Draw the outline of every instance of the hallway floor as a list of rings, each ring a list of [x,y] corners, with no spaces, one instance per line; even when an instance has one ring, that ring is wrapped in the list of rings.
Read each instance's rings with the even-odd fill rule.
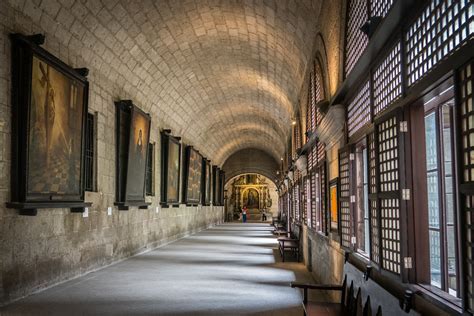
[[[0,310],[0,315],[253,315],[302,315],[300,291],[288,287],[291,281],[312,281],[311,276],[302,263],[288,262],[282,263],[278,254],[276,238],[270,233],[272,229],[269,224],[246,223],[248,224],[233,223],[220,225],[182,239],[150,252],[130,258],[119,263],[51,288],[19,301]]]

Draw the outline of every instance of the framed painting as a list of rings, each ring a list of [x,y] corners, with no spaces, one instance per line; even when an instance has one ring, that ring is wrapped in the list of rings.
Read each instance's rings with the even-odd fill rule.
[[[87,68],[74,69],[40,47],[46,38],[42,35],[26,36],[19,34],[11,34],[12,48],[12,160],[11,167],[11,202],[7,203],[7,207],[20,209],[20,215],[36,215],[39,208],[69,208],[73,211],[82,211],[91,203],[84,203],[84,172],[85,128],[88,105],[88,93]]]
[[[170,135],[171,131],[169,130],[164,130],[161,134],[162,149],[161,154],[161,205],[165,207],[172,206],[178,206],[179,203],[180,168],[181,162],[181,146],[179,137],[174,137]]]
[[[117,128],[116,138],[116,166],[117,170],[116,193],[116,204],[120,210],[127,210],[131,206],[137,206],[140,208],[146,209],[149,204],[145,202],[145,191],[146,171],[151,121],[150,115],[144,112],[136,106],[129,100],[116,101],[117,120],[116,124]]]
[[[185,161],[184,178],[183,192],[184,202],[188,205],[198,205],[201,201],[201,189],[202,173],[203,159],[202,155],[191,146],[187,146],[186,149]]]
[[[339,200],[338,193],[339,195],[338,188],[338,180],[337,178],[330,181],[329,186],[329,195],[330,223],[330,227],[332,231],[337,231],[339,226],[339,222],[338,205]]]
[[[201,200],[203,205],[210,205],[211,201],[211,192],[212,188],[211,183],[212,173],[212,169],[210,161],[205,158],[203,158],[202,175],[202,198]]]

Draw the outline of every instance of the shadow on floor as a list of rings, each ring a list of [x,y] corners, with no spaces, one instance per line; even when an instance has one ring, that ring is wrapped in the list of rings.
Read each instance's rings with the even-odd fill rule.
[[[192,315],[302,315],[300,291],[288,287],[291,281],[312,281],[311,276],[302,263],[290,262],[282,263],[278,255],[276,238],[272,234],[270,224],[239,224],[234,223],[220,225],[119,263],[41,292],[0,309],[0,315]]]

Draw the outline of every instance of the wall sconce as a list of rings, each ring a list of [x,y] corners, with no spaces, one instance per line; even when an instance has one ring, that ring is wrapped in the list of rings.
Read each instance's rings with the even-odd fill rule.
[[[293,126],[297,124],[297,121],[296,120],[292,120],[292,124]]]

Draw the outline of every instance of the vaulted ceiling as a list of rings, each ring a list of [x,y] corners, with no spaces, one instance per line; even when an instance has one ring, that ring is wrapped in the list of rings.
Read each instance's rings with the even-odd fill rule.
[[[315,29],[320,5],[318,0],[172,0],[166,1],[144,0],[113,0],[69,1],[61,0],[59,9],[50,14],[56,26],[49,26],[60,40],[70,37],[68,45],[76,50],[91,65],[84,65],[114,83],[117,97],[127,97],[152,114],[153,120],[193,145],[216,164],[221,164],[235,152],[248,148],[261,149],[278,161],[283,154],[291,128],[291,119],[296,105],[306,68],[311,58]],[[41,6],[48,5],[49,1],[42,1]]]

